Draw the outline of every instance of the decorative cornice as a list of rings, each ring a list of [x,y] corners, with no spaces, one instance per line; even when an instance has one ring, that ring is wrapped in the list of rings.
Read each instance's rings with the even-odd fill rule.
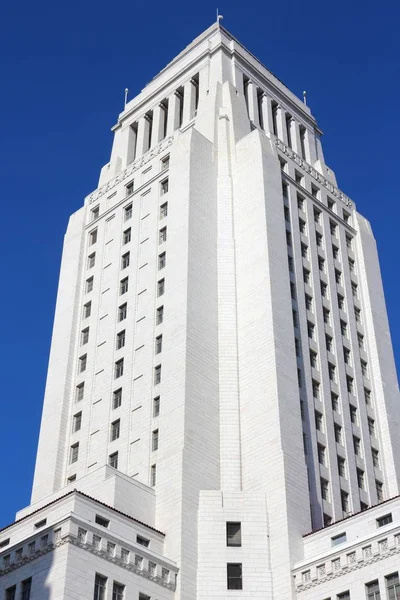
[[[135,171],[142,167],[173,144],[174,134],[172,135],[165,139],[157,146],[147,152],[140,158],[126,167],[126,168],[105,184],[93,192],[88,197],[88,204],[91,204],[99,199],[103,195],[108,192],[121,182],[132,175]]]
[[[301,168],[312,176],[316,181],[322,185],[333,195],[344,203],[349,209],[353,209],[353,203],[349,198],[313,167],[303,159],[283,142],[279,138],[275,137],[274,140],[276,147],[290,158]]]

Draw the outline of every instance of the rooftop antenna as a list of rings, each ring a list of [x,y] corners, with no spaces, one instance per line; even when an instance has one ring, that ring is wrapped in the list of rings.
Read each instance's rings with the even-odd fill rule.
[[[217,7],[217,24],[219,27],[220,21],[221,20],[223,19],[223,16],[219,14],[219,11]]]
[[[127,104],[128,92],[129,92],[128,88],[125,88],[124,105],[124,111],[125,109]]]
[[[303,101],[306,106],[307,104],[307,92],[305,91],[303,91]]]

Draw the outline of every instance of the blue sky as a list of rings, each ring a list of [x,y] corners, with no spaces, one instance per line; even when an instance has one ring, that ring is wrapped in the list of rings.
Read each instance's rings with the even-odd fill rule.
[[[100,0],[60,2],[23,0],[3,5],[0,29],[1,75],[0,113],[1,131],[0,139],[2,208],[0,248],[2,262],[1,327],[2,402],[1,413],[3,459],[1,475],[4,485],[0,498],[0,526],[12,522],[15,511],[29,503],[63,237],[69,215],[81,206],[84,196],[96,187],[100,167],[108,161],[112,138],[110,129],[123,106],[124,87],[129,87],[131,98],[172,58],[215,20],[216,4],[208,0],[200,2],[107,2]],[[228,1],[218,4],[224,25],[299,97],[306,88],[310,106],[324,133],[323,141],[326,160],[336,172],[340,188],[356,202],[359,210],[371,220],[377,238],[396,358],[400,360],[400,314],[398,310],[398,268],[397,229],[400,216],[397,179],[398,155],[395,142],[400,139],[398,100],[400,94],[398,28],[400,10],[396,2],[347,1],[270,2],[255,0],[250,3]]]

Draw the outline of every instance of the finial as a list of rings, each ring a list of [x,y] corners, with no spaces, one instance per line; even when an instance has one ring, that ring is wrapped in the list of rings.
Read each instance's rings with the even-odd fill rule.
[[[219,11],[217,7],[217,24],[219,27],[220,21],[221,20],[223,19],[223,16],[219,14]]]
[[[128,95],[128,91],[129,92],[128,88],[125,88],[124,106],[124,110],[126,107]]]
[[[306,106],[307,104],[307,92],[305,91],[303,91],[303,101]]]

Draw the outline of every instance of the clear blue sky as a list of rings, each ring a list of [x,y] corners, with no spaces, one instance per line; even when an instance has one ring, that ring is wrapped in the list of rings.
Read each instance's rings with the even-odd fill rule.
[[[22,0],[3,4],[0,29],[1,81],[0,106],[1,134],[0,138],[2,211],[0,236],[3,290],[1,296],[1,348],[2,384],[1,401],[2,491],[0,495],[0,526],[12,521],[15,510],[29,503],[63,237],[69,215],[81,206],[85,195],[96,187],[100,167],[108,161],[112,138],[110,129],[122,107],[125,86],[133,97],[173,57],[214,21],[217,0],[154,2],[107,2],[100,0],[59,2]],[[326,160],[336,172],[340,188],[356,202],[359,210],[371,220],[378,243],[394,346],[398,361],[400,357],[399,275],[397,238],[400,215],[398,189],[399,96],[400,92],[398,28],[400,9],[397,2],[354,0],[284,2],[221,0],[219,6],[224,25],[297,95],[307,89],[309,104],[325,135],[323,140]]]

